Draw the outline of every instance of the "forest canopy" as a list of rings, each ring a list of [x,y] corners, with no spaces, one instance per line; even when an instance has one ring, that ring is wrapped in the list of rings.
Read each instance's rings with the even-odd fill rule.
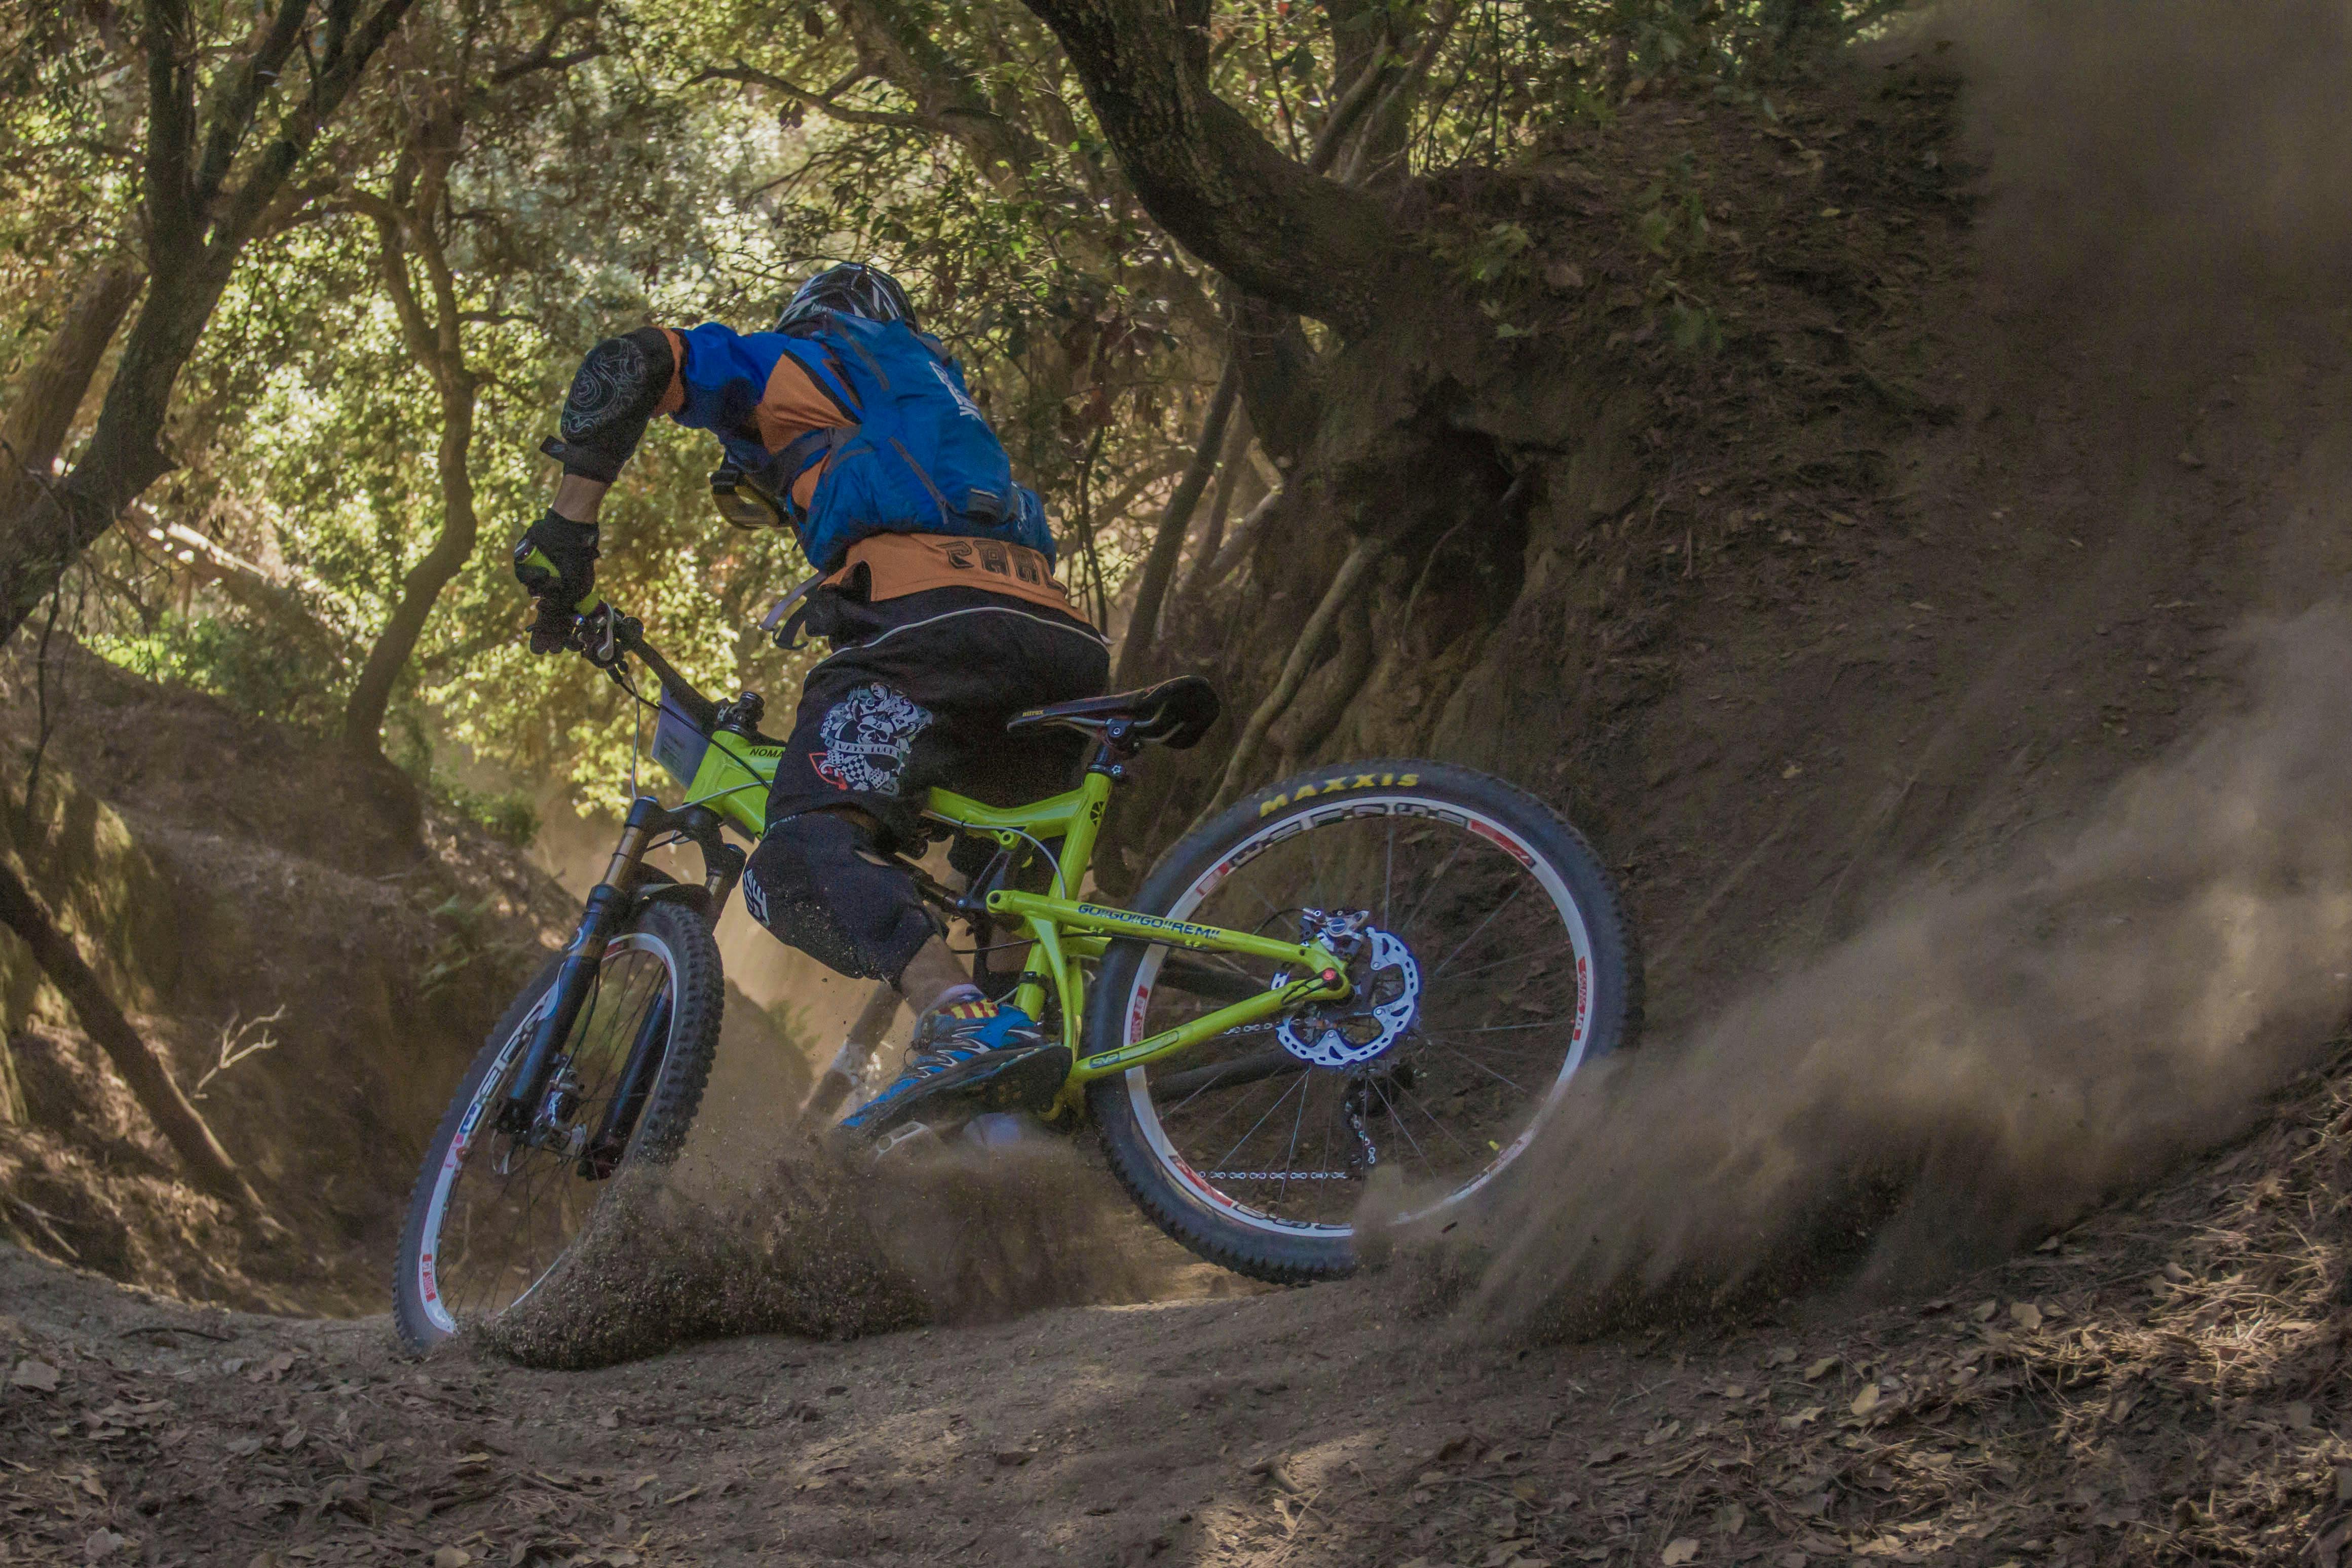
[[[1601,121],[1660,81],[1771,108],[1771,72],[1802,47],[1846,41],[1893,8],[1878,0],[1192,0],[1163,15],[1118,0],[838,0],[826,4],[282,0],[263,5],[153,2],[11,7],[0,33],[0,633],[43,650],[68,637],[120,663],[387,757],[452,800],[505,791],[610,807],[625,786],[625,699],[575,662],[530,657],[506,550],[546,500],[554,468],[537,450],[581,355],[602,337],[649,323],[764,326],[798,281],[831,259],[873,260],[903,278],[1053,514],[1066,581],[1129,635],[1122,674],[1143,667],[1164,603],[1213,583],[1299,454],[1313,364],[1378,327],[1399,267],[1466,297],[1507,268],[1507,225],[1479,253],[1439,255],[1376,217],[1378,196],[1463,165],[1507,166],[1562,124]],[[726,528],[709,505],[707,440],[657,425],[608,507],[602,583],[708,685],[787,689],[786,666],[755,622],[807,570],[785,536]]]

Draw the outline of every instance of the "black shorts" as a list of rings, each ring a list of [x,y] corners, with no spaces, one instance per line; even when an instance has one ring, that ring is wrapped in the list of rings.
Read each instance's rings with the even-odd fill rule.
[[[1099,695],[1108,681],[1108,656],[1103,637],[1080,621],[1042,607],[975,589],[946,587],[870,604],[839,598],[814,620],[837,650],[809,674],[768,801],[768,824],[812,810],[854,806],[876,817],[898,848],[913,848],[916,818],[929,787],[944,787],[993,805],[1013,805],[1074,788],[1085,737],[1063,729],[1011,737],[1003,727],[1014,714],[1038,706]]]

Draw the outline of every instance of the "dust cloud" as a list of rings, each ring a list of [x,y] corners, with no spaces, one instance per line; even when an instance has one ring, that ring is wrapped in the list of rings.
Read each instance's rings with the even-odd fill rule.
[[[614,1193],[583,1242],[536,1291],[478,1332],[489,1348],[530,1364],[570,1369],[609,1364],[699,1339],[765,1332],[837,1340],[925,1323],[988,1322],[1045,1306],[1141,1301],[1167,1296],[1191,1265],[1144,1227],[1116,1186],[1064,1143],[984,1151],[951,1142],[888,1170],[852,1167],[803,1145],[788,1149],[747,1192],[698,1191],[699,1184],[653,1172]]]
[[[1787,1289],[1826,1267],[1857,1268],[1864,1283],[1913,1283],[2038,1240],[2112,1193],[2242,1127],[2261,1094],[2319,1054],[2352,998],[2352,609],[2339,601],[2256,636],[2253,706],[2211,728],[2179,758],[2125,780],[2088,826],[2042,861],[1964,892],[1919,891],[1818,962],[1712,1020],[1695,1040],[1620,1057],[1564,1106],[1507,1202],[1447,1238],[1434,1262],[1470,1294],[1478,1317],[1528,1333],[1574,1333],[1752,1291]]]
[[[2352,250],[2352,10],[2337,0],[1978,0],[1944,7],[1910,37],[1957,42],[1968,79],[1968,141],[1989,171],[1979,247],[1997,303],[2053,305],[2102,327],[2195,350],[2213,347],[2210,329],[2232,329],[2232,319],[2318,298],[2345,305],[2345,258]]]
[[[2038,1241],[2103,1200],[2242,1130],[2270,1091],[2321,1055],[2352,1002],[2352,609],[2308,577],[2281,596],[2282,613],[2239,634],[2240,702],[2157,762],[2123,779],[2079,824],[1960,889],[1917,886],[1825,956],[1768,983],[1683,1040],[1658,1040],[1581,1082],[1496,1208],[1444,1234],[1396,1237],[1409,1278],[1506,1333],[1570,1336],[1756,1299],[1832,1271],[1878,1286],[1916,1285]],[[2230,356],[2343,330],[2352,228],[2352,11],[2336,0],[2253,6],[2218,0],[1989,1],[1944,10],[1906,40],[1957,38],[1969,75],[1970,135],[1990,171],[1979,238],[1991,332],[2022,362],[2069,339],[2132,369],[2105,390],[2116,406],[2094,424],[2122,434],[2147,426],[2149,402],[2221,380]],[[2298,476],[2302,527],[2352,528],[2352,486],[2336,461]],[[2248,516],[2246,549],[2285,550],[2293,518]]]

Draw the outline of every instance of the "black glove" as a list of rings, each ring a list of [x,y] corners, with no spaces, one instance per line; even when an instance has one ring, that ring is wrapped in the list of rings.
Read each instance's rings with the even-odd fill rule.
[[[577,614],[592,606],[595,562],[600,553],[598,526],[565,518],[551,507],[517,542],[513,554],[515,577],[537,601],[539,615],[530,629],[533,653],[551,653],[562,648]]]

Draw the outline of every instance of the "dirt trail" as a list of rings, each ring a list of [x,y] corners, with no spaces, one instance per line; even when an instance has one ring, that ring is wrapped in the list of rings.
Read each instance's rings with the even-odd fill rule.
[[[2352,1203],[2352,1059],[2301,1086],[2262,1138],[2184,1180],[1923,1302],[1785,1301],[1740,1320],[1577,1345],[1516,1348],[1406,1311],[1392,1277],[1234,1301],[1055,1309],[998,1324],[898,1332],[843,1343],[751,1336],[593,1373],[541,1373],[452,1353],[418,1364],[395,1354],[383,1322],[310,1322],[195,1311],[2,1251],[0,1505],[11,1562],[226,1563],[1660,1563],[2285,1562],[2305,1551],[2332,1568],[2352,1524],[2340,1498],[2345,1267],[2307,1250],[2308,1226]]]

